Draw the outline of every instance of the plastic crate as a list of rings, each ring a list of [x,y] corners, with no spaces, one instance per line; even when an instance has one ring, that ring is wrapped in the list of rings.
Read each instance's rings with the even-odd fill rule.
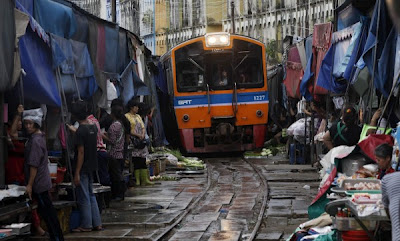
[[[335,217],[335,222],[337,230],[341,231],[358,230],[363,230],[355,218],[349,217]],[[367,230],[375,230],[376,225],[376,221],[372,220],[362,220],[363,224],[369,229]]]

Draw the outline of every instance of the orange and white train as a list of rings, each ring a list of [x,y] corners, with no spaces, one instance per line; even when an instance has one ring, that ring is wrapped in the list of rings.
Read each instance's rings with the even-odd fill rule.
[[[262,147],[265,138],[268,115],[268,97],[265,48],[264,44],[254,39],[248,37],[226,33],[211,33],[181,43],[162,56],[161,60],[166,77],[170,102],[171,114],[167,122],[175,121],[182,148],[189,153],[199,153],[243,151]]]

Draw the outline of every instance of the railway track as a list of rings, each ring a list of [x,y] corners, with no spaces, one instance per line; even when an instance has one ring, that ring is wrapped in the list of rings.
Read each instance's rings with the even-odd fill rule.
[[[207,185],[202,193],[191,204],[178,219],[153,240],[250,240],[254,240],[262,222],[267,203],[268,193],[267,181],[260,172],[254,165],[242,158],[236,157],[230,158],[210,158],[204,159],[207,164],[208,179]]]

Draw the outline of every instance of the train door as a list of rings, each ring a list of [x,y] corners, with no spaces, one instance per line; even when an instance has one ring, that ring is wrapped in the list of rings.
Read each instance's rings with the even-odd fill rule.
[[[209,100],[211,108],[210,114],[212,118],[216,119],[221,118],[235,118],[235,112],[233,107],[234,99],[234,95],[235,78],[233,73],[232,58],[232,51],[226,51],[217,53],[213,52],[207,54],[206,59],[206,67],[207,77],[208,91],[210,96]]]

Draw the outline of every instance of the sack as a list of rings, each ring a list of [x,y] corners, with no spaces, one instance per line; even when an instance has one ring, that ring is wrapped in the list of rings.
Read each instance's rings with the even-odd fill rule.
[[[141,140],[141,139],[135,136],[131,137],[131,140],[133,145],[135,149],[144,149],[147,144],[146,140],[145,139]]]

